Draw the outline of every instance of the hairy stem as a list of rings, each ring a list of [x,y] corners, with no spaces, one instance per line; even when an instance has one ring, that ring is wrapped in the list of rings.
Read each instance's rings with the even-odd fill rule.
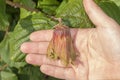
[[[40,11],[39,10],[31,8],[22,4],[16,3],[9,0],[6,0],[6,3],[11,6],[17,8],[23,8],[29,11],[34,12],[35,11],[36,12]]]
[[[7,4],[13,7],[18,8],[23,8],[29,11],[33,12],[36,11],[34,12],[39,12],[39,11],[44,14],[49,18],[50,18],[55,21],[58,21],[58,19],[54,16],[49,15],[41,10],[31,8],[22,4],[10,1],[11,0],[6,0],[6,4]]]
[[[6,3],[11,6],[17,8],[23,8],[29,11],[33,12],[36,11],[34,12],[39,12],[39,10],[38,9],[34,9],[24,5],[14,2],[10,1],[11,0],[6,0]],[[44,13],[45,15],[53,20],[57,21],[59,20],[55,20],[57,19],[53,16],[51,16],[46,13],[45,13],[41,10],[40,12]]]

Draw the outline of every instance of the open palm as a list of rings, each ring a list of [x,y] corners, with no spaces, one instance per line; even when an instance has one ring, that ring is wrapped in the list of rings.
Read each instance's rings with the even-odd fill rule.
[[[76,48],[76,53],[80,54],[79,55],[79,57],[77,59],[77,64],[74,66],[64,67],[61,63],[60,61],[53,61],[49,60],[46,56],[47,49],[49,42],[52,38],[53,34],[53,30],[43,30],[35,32],[33,32],[30,36],[31,42],[26,42],[21,45],[21,51],[25,53],[27,53],[26,61],[31,64],[42,66],[40,68],[42,72],[48,75],[62,79],[73,80],[84,80],[91,79],[89,80],[104,79],[120,79],[119,75],[120,73],[120,67],[119,69],[120,63],[120,39],[120,25],[115,22],[114,20],[109,17],[95,4],[93,0],[84,0],[84,6],[87,13],[92,22],[96,25],[96,28],[88,29],[71,29],[71,33],[75,48]]]

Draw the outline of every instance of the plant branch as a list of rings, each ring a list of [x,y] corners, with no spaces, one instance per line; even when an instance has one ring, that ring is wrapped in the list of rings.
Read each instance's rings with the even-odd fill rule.
[[[39,10],[38,9],[34,9],[24,5],[10,1],[11,0],[6,0],[6,3],[11,6],[17,8],[23,8],[29,11],[34,12],[32,11],[38,12]],[[55,21],[58,21],[55,16],[51,16],[41,10],[40,12],[44,13],[45,15]]]
[[[31,8],[27,6],[17,3],[13,2],[9,0],[6,0],[6,3],[11,6],[17,8],[23,8],[29,11],[34,12],[34,11],[36,12],[40,11],[39,10]]]

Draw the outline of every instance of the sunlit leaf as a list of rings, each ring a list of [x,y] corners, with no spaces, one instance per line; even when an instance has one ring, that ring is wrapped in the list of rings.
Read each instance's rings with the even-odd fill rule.
[[[36,5],[35,2],[34,2],[31,0],[20,0],[20,3],[29,8],[30,8],[34,9]],[[20,19],[24,18],[32,14],[33,12],[27,10],[23,8],[20,8]],[[31,5],[32,5],[32,6],[31,7]]]
[[[14,30],[14,32],[8,33],[8,36],[7,34],[5,38],[2,42],[1,41],[0,48],[1,53],[0,51],[3,60],[10,65],[15,67],[18,68],[21,66],[21,67],[24,66],[25,63],[24,62],[25,54],[22,54],[21,50],[20,52],[20,47],[22,43],[29,40],[29,36],[31,32],[38,30],[45,29],[49,29],[53,27],[56,23],[57,22],[52,21],[44,15],[40,13],[35,13],[37,14],[34,14],[25,18],[20,20],[16,26]]]
[[[17,76],[15,76],[17,75],[11,72],[1,71],[1,80],[18,80]]]
[[[8,28],[9,24],[6,13],[5,14],[6,8],[5,0],[0,0],[0,30],[6,30]]]
[[[90,27],[94,27],[94,26],[88,18],[88,17],[85,12],[84,9],[82,2],[83,3],[82,1],[84,0],[63,0],[63,1],[59,7],[56,11],[56,16],[58,17],[62,17],[63,19],[66,23],[67,25],[68,23],[68,26],[81,28]]]
[[[42,10],[44,13],[52,15],[55,14],[55,10],[56,10],[60,3],[56,0],[38,0],[38,4],[37,7],[41,9],[42,9]]]
[[[120,0],[112,0],[110,1],[114,1],[119,7],[120,9]]]
[[[105,1],[103,2],[102,2],[99,4],[100,6],[104,11],[105,13],[106,11],[106,14],[115,20],[120,24],[120,8],[114,3],[109,1]]]

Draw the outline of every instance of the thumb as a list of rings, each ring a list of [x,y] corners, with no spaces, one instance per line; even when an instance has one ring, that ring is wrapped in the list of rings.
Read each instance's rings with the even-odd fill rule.
[[[96,26],[97,27],[110,27],[111,26],[112,27],[117,25],[118,27],[118,25],[112,18],[105,14],[101,8],[92,0],[83,0],[84,7],[86,12],[91,20]]]

